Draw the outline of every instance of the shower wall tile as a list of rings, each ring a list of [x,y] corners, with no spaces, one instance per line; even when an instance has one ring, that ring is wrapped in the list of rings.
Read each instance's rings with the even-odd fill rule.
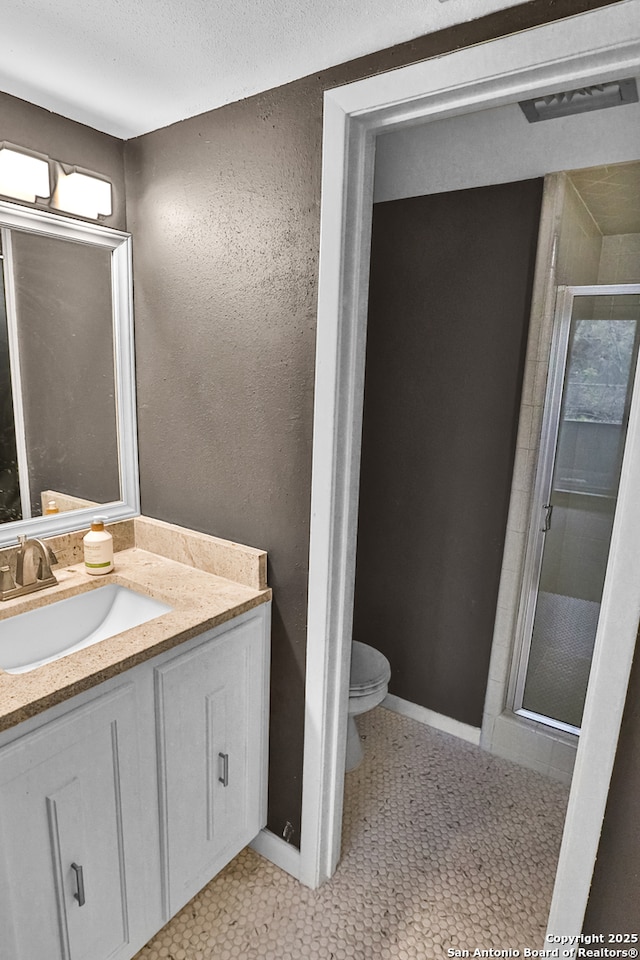
[[[533,407],[531,430],[531,438],[530,449],[535,450],[536,456],[539,448],[542,427],[542,423],[544,412],[544,395],[540,398],[540,402]]]
[[[533,726],[516,716],[504,714],[494,719],[490,743],[490,751],[506,759],[511,760],[568,785],[572,775],[577,745],[577,737],[554,731],[542,724],[537,724]]]
[[[528,769],[544,775],[549,775],[549,766],[546,762],[542,761],[533,760],[529,760],[526,765]]]
[[[523,562],[523,555],[526,542],[526,533],[514,531],[512,536],[509,537],[509,541],[505,546],[503,561],[504,568],[513,571],[519,575],[521,571]]]
[[[523,449],[529,449],[531,441],[531,434],[534,410],[533,404],[525,404],[523,400],[521,406],[517,438],[517,448]],[[535,375],[531,389],[532,391],[535,384]]]
[[[506,758],[523,762],[521,757],[526,756],[525,765],[536,764],[535,769],[539,769],[538,764],[544,765],[544,773],[549,768],[551,761],[553,741],[550,737],[544,735],[537,729],[517,719],[502,716],[497,718],[494,730],[493,744],[495,752]]]
[[[485,711],[498,719],[504,708],[505,700],[505,687],[500,681],[489,678],[487,685],[487,692],[485,702]]]
[[[544,327],[541,331],[541,335],[538,342],[536,357],[538,363],[544,366],[546,373],[549,365],[554,312],[552,307],[549,314],[545,320]],[[544,403],[544,390],[539,402]]]
[[[495,722],[493,739],[492,744],[493,752],[507,759],[516,759],[523,753],[523,745],[527,739],[526,735],[529,731],[524,729],[516,722],[509,722],[503,717],[498,717]],[[539,762],[541,757],[531,755],[529,760]]]
[[[546,775],[557,782],[569,787],[571,786],[573,771],[567,771],[550,766],[546,772]]]
[[[536,365],[536,376],[534,393],[537,405],[544,405],[544,401],[546,393],[549,365],[550,337],[548,337],[546,345],[547,352],[544,360],[539,360]]]
[[[497,605],[495,626],[496,642],[498,646],[511,646],[513,643],[513,638],[517,613],[512,604],[508,603],[506,605]]]
[[[597,225],[569,177],[567,183],[557,254],[557,283],[562,284],[589,284],[597,282],[602,243],[602,235]]]
[[[514,473],[513,482],[514,487],[529,494],[533,487],[536,465],[537,453],[535,448],[526,448],[521,451],[521,455],[518,459],[517,469]]]
[[[503,567],[498,595],[497,608],[509,611],[513,606],[513,597],[520,591],[520,577],[519,573],[512,569],[507,569]]]
[[[557,739],[553,744],[551,756],[551,766],[556,769],[560,770],[572,775],[575,762],[577,747],[577,738],[573,738],[575,742],[571,743]]]
[[[529,406],[533,403],[534,390],[536,371],[536,364],[535,360],[528,358],[525,362],[525,366],[524,370],[521,403],[522,407]]]
[[[509,675],[514,642],[515,622],[514,612],[511,605],[507,603],[507,607],[497,606],[492,649],[489,670],[489,680],[499,685],[500,697],[496,697],[494,702],[498,704],[498,712],[502,711],[504,702],[505,680]],[[490,737],[487,730],[487,717],[491,704],[487,701],[485,705],[485,711],[482,728],[484,741],[490,742]],[[497,714],[491,714],[492,722]]]
[[[534,762],[544,764],[548,767],[550,764],[554,740],[537,727],[533,729],[528,725],[523,731],[522,741],[526,744],[525,751],[529,759]]]
[[[499,682],[508,670],[512,652],[512,630],[510,636],[505,629],[504,643],[495,642],[492,651],[489,674],[489,678]]]
[[[512,490],[510,507],[508,518],[508,534],[510,530],[521,534],[526,532],[528,520],[529,504],[529,497],[526,492],[514,487]]]
[[[480,744],[481,748],[490,752],[496,718],[494,714],[485,710],[482,723],[481,731]]]
[[[528,355],[537,363],[541,363],[548,364],[549,355],[550,333],[552,325],[555,302],[555,285],[550,282],[545,294],[544,307],[544,311],[541,316],[536,340],[528,345]],[[534,405],[538,402],[538,396],[534,393],[533,401]]]
[[[604,236],[619,234],[633,234],[640,232],[640,208],[638,204],[638,186],[640,182],[640,161],[629,162],[571,171],[570,177]]]
[[[625,234],[623,235],[607,236],[603,238],[602,249],[598,277],[598,283],[633,283],[640,282],[640,234]]]

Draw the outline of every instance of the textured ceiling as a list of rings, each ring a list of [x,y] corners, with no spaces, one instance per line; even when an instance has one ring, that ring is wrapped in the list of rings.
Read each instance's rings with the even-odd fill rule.
[[[122,138],[132,137],[391,45],[522,2],[518,0],[376,0],[241,0],[228,4],[205,0],[52,0],[7,0],[2,4],[0,90]]]
[[[570,172],[570,176],[573,183],[603,236],[627,234],[640,234],[640,162],[628,163],[584,169]]]

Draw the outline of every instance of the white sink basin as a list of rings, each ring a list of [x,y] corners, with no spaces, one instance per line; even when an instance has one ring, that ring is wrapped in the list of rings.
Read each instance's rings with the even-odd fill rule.
[[[117,584],[109,584],[0,621],[0,668],[9,673],[23,673],[96,643],[171,611],[171,606]]]

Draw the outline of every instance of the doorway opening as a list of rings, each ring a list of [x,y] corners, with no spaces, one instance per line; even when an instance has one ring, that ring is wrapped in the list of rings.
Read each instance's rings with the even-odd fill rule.
[[[376,134],[393,125],[460,114],[557,90],[640,72],[640,47],[630,5],[623,3],[548,26],[462,51],[335,90],[326,95],[316,393],[311,543],[301,867],[302,879],[313,887],[333,874],[339,856],[347,714],[350,622],[353,600],[353,577],[363,373],[373,169]],[[640,509],[633,488],[640,479],[640,410],[632,410],[618,499],[618,513],[625,521],[615,523],[584,722],[549,922],[549,931],[569,936],[580,932],[600,833],[637,629],[640,581],[635,545],[640,539]],[[609,636],[616,634],[617,656],[608,660],[599,655]],[[598,784],[594,785],[590,769],[599,768]]]

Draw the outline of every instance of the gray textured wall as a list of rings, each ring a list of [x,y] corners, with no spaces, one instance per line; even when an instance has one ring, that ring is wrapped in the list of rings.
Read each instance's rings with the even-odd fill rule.
[[[304,704],[305,632],[321,161],[322,99],[325,89],[425,58],[604,4],[598,0],[538,0],[371,55],[129,141],[126,146],[127,222],[133,233],[142,507],[147,514],[268,549],[269,579],[274,591],[269,827],[280,836],[290,821],[293,841],[299,842]]]
[[[321,85],[316,79],[242,102],[146,136],[127,145],[128,224],[133,233],[142,507],[147,514],[268,550],[270,586],[274,589],[271,706],[270,825],[280,836],[289,820],[298,831],[304,710],[305,624],[310,500],[311,452],[320,171]]]

